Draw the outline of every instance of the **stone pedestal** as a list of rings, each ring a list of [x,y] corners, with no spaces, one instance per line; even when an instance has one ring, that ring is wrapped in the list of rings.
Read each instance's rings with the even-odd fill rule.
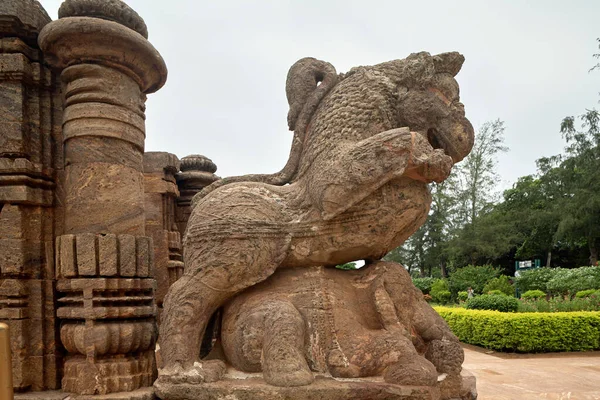
[[[56,76],[47,66],[37,44],[38,32],[51,20],[39,3],[32,0],[1,0],[0,5],[0,321],[9,324],[11,336],[13,384],[16,391],[54,389],[58,387],[58,370],[61,357],[56,345],[56,328],[53,279],[53,232],[60,229],[60,223],[54,224],[61,212],[61,206],[55,207],[55,194],[62,169],[61,134],[60,128],[61,110],[60,88]]]
[[[62,383],[63,391],[89,395],[131,391],[151,384],[154,378],[154,344],[156,336],[153,267],[153,242],[145,233],[143,158],[145,134],[145,94],[158,90],[166,80],[166,68],[159,54],[146,39],[144,21],[123,3],[116,1],[88,1],[70,0],[61,5],[60,19],[47,25],[40,34],[39,43],[50,63],[60,70],[64,89],[63,140],[65,163],[64,194],[65,213],[63,235],[56,240],[56,268],[61,340],[67,352]]]
[[[378,400],[441,400],[440,390],[434,387],[416,386],[399,386],[386,383],[381,380],[336,380],[329,377],[319,377],[311,385],[296,387],[277,387],[267,384],[261,378],[236,375],[217,382],[200,385],[181,384],[163,386],[158,382],[155,386],[157,395],[164,400],[194,400],[198,399],[209,400],[233,399],[256,400],[355,400],[359,399]]]
[[[403,386],[386,383],[382,379],[374,378],[350,379],[336,379],[325,375],[317,376],[315,380],[311,385],[296,387],[276,387],[268,384],[262,379],[261,374],[244,373],[230,369],[220,381],[198,385],[182,383],[175,385],[166,385],[159,380],[155,383],[156,395],[163,400],[214,400],[242,398],[246,400],[280,399],[291,400],[354,400],[358,399],[381,400],[439,400],[443,399],[460,400],[477,400],[477,394],[474,376],[470,372],[463,370],[460,378],[447,383],[447,379],[443,374],[439,378],[438,383],[435,387],[421,386]]]

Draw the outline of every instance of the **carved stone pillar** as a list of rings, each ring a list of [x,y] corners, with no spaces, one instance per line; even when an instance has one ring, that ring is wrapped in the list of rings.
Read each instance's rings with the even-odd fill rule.
[[[51,20],[39,3],[32,0],[0,0],[0,321],[10,326],[13,379],[15,391],[57,389],[60,355],[57,346],[54,293],[53,234],[60,227],[55,224],[55,213],[61,207],[53,208],[55,191],[62,166],[62,156],[56,144],[61,142],[60,130],[61,108],[60,90],[56,76],[46,65],[37,44],[38,31]]]
[[[154,246],[155,278],[157,282],[156,301],[159,308],[159,314],[162,307],[162,302],[170,285],[182,275],[183,269],[181,236],[175,222],[176,202],[179,192],[174,175],[179,171],[180,162],[174,154],[163,152],[146,152],[144,157],[145,203],[146,227],[146,234],[152,238]]]
[[[56,268],[61,340],[67,352],[62,387],[64,391],[82,394],[102,394],[132,390],[152,384],[154,377],[155,314],[152,239],[145,235],[143,159],[145,132],[145,94],[155,92],[165,83],[167,71],[161,56],[147,40],[147,33],[143,20],[124,3],[114,0],[67,0],[61,7],[58,20],[46,25],[39,37],[40,46],[51,64],[60,70],[64,88],[63,140],[65,161],[64,196],[65,211],[64,232],[56,241]]]
[[[182,238],[183,238],[191,212],[191,201],[195,194],[201,191],[203,188],[220,179],[215,173],[218,167],[208,158],[202,155],[195,155],[189,155],[181,159],[181,172],[176,175],[177,183],[180,193],[177,203],[176,219],[178,228]]]

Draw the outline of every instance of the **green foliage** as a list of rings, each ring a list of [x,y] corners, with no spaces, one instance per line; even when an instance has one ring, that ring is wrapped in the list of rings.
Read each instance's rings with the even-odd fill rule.
[[[413,278],[412,280],[413,284],[425,294],[429,294],[430,291],[432,286],[436,279],[434,278],[429,277],[425,277],[423,278]]]
[[[446,290],[442,290],[442,291],[437,292],[435,300],[436,300],[436,303],[442,304],[444,305],[450,303],[451,299],[451,292]]]
[[[481,311],[458,308],[436,307],[436,311],[445,319],[452,331],[461,341],[499,351],[535,353],[540,352],[588,351],[600,349],[600,312],[546,313],[503,313],[495,311]]]
[[[546,293],[542,292],[544,291],[539,290],[535,289],[537,290],[529,290],[522,294],[521,297],[524,299],[533,299],[544,298],[546,297]]]
[[[578,291],[575,297],[578,298],[584,298],[589,297],[596,294],[597,291],[593,289],[589,289],[589,290]]]
[[[500,276],[492,279],[485,285],[483,289],[483,293],[487,293],[489,294],[493,291],[498,291],[508,296],[514,295],[515,290],[509,280],[509,277],[505,275]]]
[[[518,312],[565,312],[588,311],[600,311],[600,296],[594,294],[590,296],[581,298],[566,296],[556,296],[547,300],[545,298],[531,299],[521,299],[519,302],[519,307]]]
[[[444,279],[437,279],[431,286],[430,294],[433,300],[433,302],[441,304],[445,304],[450,301],[451,294],[448,288],[448,282]]]
[[[463,302],[467,301],[468,297],[468,292],[466,291],[460,291],[457,293],[457,297],[459,301]]]
[[[492,295],[501,295],[506,296],[508,295],[500,290],[494,289],[495,290],[486,291],[485,294]]]
[[[338,265],[336,267],[337,269],[348,270],[355,270],[357,269],[356,264],[355,262],[349,262],[344,264]]]
[[[466,291],[470,286],[474,291],[474,292],[479,294],[483,293],[484,287],[488,281],[500,274],[500,271],[490,265],[476,266],[470,265],[459,269],[458,269],[450,275],[448,283],[449,285],[449,289],[453,294],[457,294],[460,291]]]
[[[557,185],[552,172],[538,176],[529,175],[519,178],[512,188],[504,191],[504,202],[498,206],[505,214],[513,228],[518,239],[515,254],[518,259],[527,259],[539,257],[540,255],[551,256],[556,244],[556,234],[560,220],[560,209],[557,204],[556,194],[561,192]]]
[[[600,267],[595,267],[584,267],[572,269],[567,269],[557,268],[555,273],[547,283],[547,291],[554,294],[574,294],[579,291],[590,289],[600,289]]]
[[[399,261],[410,268],[417,268],[424,274],[431,276],[438,270],[441,276],[446,276],[453,265],[461,266],[478,261],[496,257],[509,251],[512,236],[503,230],[501,235],[498,230],[508,226],[493,215],[487,216],[498,196],[497,185],[496,159],[499,154],[508,150],[503,144],[505,127],[501,120],[486,122],[478,129],[472,151],[462,162],[454,166],[451,174],[444,182],[430,185],[432,200],[429,216],[425,224],[400,247],[386,255],[386,259]],[[485,216],[485,220],[478,219]]]
[[[589,249],[589,265],[596,265],[598,261],[598,254],[600,250],[600,198],[600,182],[597,178],[600,167],[600,113],[594,109],[589,109],[578,117],[580,123],[578,128],[573,116],[567,117],[562,121],[560,129],[567,143],[564,156],[553,157],[555,169],[559,171],[564,193],[560,206],[562,211],[561,219],[557,231],[557,237],[568,243],[577,244],[584,241]]]
[[[469,299],[466,303],[466,308],[476,310],[495,310],[505,312],[516,312],[518,308],[519,304],[518,300],[513,297],[510,297],[503,294],[502,295],[492,294],[485,294]]]
[[[515,278],[515,283],[518,288],[521,292],[524,292],[532,290],[536,290],[547,291],[547,284],[554,276],[556,272],[556,269],[548,268],[537,268],[529,270],[522,271],[520,276]]]

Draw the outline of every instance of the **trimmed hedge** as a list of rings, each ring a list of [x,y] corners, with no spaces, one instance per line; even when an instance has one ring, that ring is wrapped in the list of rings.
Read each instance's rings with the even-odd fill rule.
[[[503,294],[486,294],[469,299],[466,303],[466,308],[474,310],[495,310],[505,312],[516,312],[518,308],[519,304],[518,300],[513,297],[507,296],[501,292]]]
[[[454,334],[463,342],[499,351],[512,351],[528,353],[600,350],[600,312],[531,313],[504,313],[496,311],[467,310],[460,308],[435,307],[436,311],[445,319]]]
[[[585,290],[577,292],[575,297],[578,298],[584,298],[588,297],[592,295],[596,295],[598,291],[594,289],[588,289],[590,290]]]
[[[535,289],[537,290],[529,290],[522,294],[521,297],[524,299],[535,299],[542,298],[546,297],[546,293],[542,292],[544,291],[539,290]]]

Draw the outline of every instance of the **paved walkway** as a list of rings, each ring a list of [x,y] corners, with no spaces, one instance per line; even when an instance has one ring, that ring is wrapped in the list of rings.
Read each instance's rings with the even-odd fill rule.
[[[561,400],[600,400],[600,352],[566,353],[556,353],[529,355],[496,353],[474,346],[464,345],[465,353],[465,361],[463,366],[474,374],[477,378],[478,400],[532,400],[536,399]]]

